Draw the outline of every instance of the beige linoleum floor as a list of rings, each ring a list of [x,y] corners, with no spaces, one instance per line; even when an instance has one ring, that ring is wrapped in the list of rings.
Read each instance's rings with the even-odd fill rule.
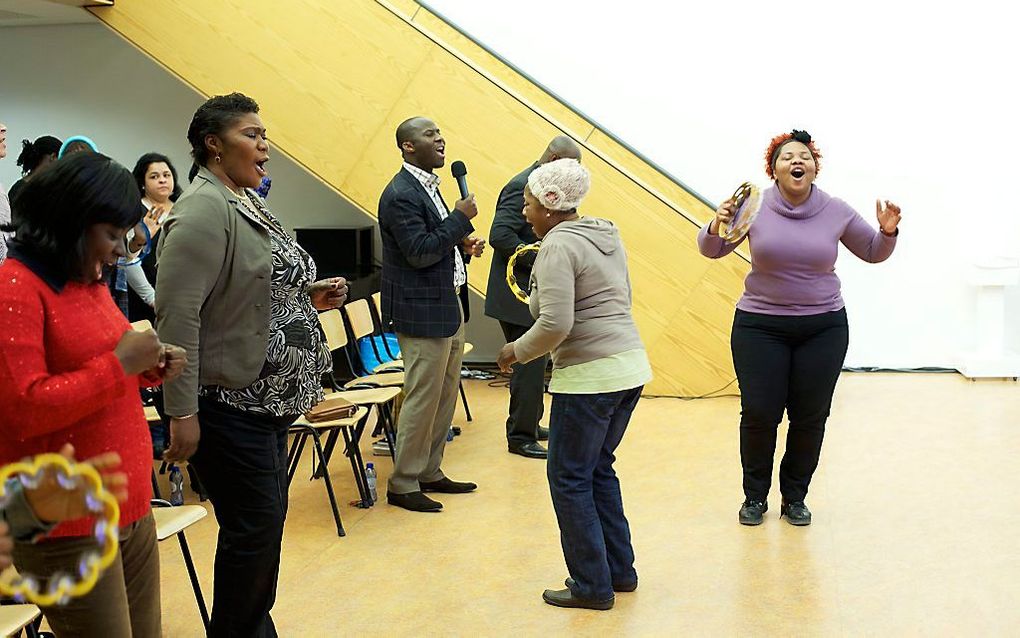
[[[370,510],[342,507],[347,538],[337,538],[322,484],[308,481],[307,461],[293,484],[275,618],[281,636],[594,636],[737,635],[870,636],[1006,636],[1020,633],[1020,386],[1009,381],[970,382],[957,375],[844,374],[838,387],[821,462],[808,499],[815,524],[797,529],[778,519],[778,490],[774,488],[765,524],[753,529],[736,524],[741,499],[737,436],[738,400],[732,398],[687,402],[668,399],[642,400],[618,454],[626,509],[632,528],[640,581],[638,592],[618,595],[615,609],[608,612],[557,609],[541,602],[542,589],[560,586],[566,574],[544,474],[544,463],[507,454],[503,429],[508,392],[474,380],[466,383],[476,421],[467,425],[460,409],[456,418],[465,433],[447,448],[445,469],[452,478],[476,481],[481,487],[475,494],[441,497],[446,509],[440,514],[416,514],[380,503]],[[200,623],[177,543],[170,539],[161,545],[164,627],[167,636],[200,636]],[[210,597],[216,523],[210,516],[187,531],[206,595]],[[330,465],[339,496],[346,503],[357,495],[348,464],[338,455]],[[390,459],[378,456],[380,492],[384,492]]]

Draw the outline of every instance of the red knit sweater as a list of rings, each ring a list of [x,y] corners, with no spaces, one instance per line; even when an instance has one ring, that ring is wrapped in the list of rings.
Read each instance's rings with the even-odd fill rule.
[[[0,465],[31,455],[58,451],[65,442],[73,443],[79,461],[113,449],[122,459],[121,469],[129,476],[128,501],[121,504],[121,526],[135,522],[149,511],[152,444],[139,394],[140,377],[126,375],[113,350],[130,325],[114,303],[105,284],[68,282],[58,291],[17,258],[8,258],[0,267]],[[83,519],[60,524],[49,536],[59,537],[92,535],[92,520]]]

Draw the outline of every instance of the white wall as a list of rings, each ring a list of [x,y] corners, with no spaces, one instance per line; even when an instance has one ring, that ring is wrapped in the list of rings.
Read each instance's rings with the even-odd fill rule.
[[[79,133],[91,137],[103,152],[132,169],[137,158],[145,152],[158,151],[170,156],[184,184],[191,162],[186,134],[192,115],[204,98],[101,24],[0,28],[0,120],[8,126],[8,158],[0,162],[0,182],[9,187],[21,176],[15,160],[21,149],[20,139],[51,134],[63,139]],[[373,220],[280,153],[271,151],[269,170],[274,181],[268,203],[288,228],[318,225],[374,224]],[[470,357],[471,361],[493,361],[504,341],[497,323],[483,316],[479,296],[473,295],[473,319],[468,325],[468,339],[477,346]]]
[[[851,318],[851,347],[846,364],[894,367],[953,366],[978,336],[970,333],[973,294],[963,276],[975,256],[1001,253],[1020,257],[1015,151],[1020,146],[1013,89],[1018,50],[1014,11],[1007,3],[974,0],[965,3],[862,1],[854,3],[779,3],[750,1],[671,3],[638,0],[626,3],[517,0],[510,15],[502,4],[460,0],[429,0],[427,4],[715,203],[725,199],[736,185],[748,179],[766,186],[762,156],[771,136],[797,127],[811,132],[825,156],[818,186],[847,201],[874,224],[874,199],[894,200],[903,207],[902,236],[892,260],[880,265],[863,264],[844,250],[837,266]],[[1020,293],[1011,292],[1011,343],[1020,348]]]

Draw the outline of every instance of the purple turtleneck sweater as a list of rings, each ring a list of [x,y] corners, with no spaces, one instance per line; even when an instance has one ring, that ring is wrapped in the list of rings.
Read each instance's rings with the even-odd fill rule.
[[[799,206],[793,206],[784,199],[775,185],[765,191],[760,212],[746,237],[750,244],[752,269],[745,279],[745,290],[736,307],[745,311],[773,315],[809,315],[835,311],[844,307],[840,281],[834,271],[839,241],[863,261],[877,263],[889,258],[895,246],[897,239],[877,231],[843,200],[830,196],[814,185],[807,200]],[[713,259],[722,257],[733,251],[741,243],[729,244],[717,235],[708,234],[710,222],[702,227],[698,236],[699,248],[702,254]]]

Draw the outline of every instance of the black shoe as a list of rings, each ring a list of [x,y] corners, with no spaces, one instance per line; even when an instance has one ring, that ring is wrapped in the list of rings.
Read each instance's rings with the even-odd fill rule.
[[[631,583],[619,584],[615,583],[612,585],[614,592],[619,592],[626,593],[635,591],[638,585],[637,580]],[[570,577],[565,579],[564,583],[568,588],[572,588],[575,583],[574,579]]]
[[[433,492],[451,494],[458,494],[471,492],[477,489],[477,484],[470,482],[460,482],[454,481],[446,477],[437,481],[431,482],[419,482],[420,487],[422,492]]]
[[[569,588],[561,590],[545,590],[543,594],[543,600],[547,603],[554,606],[570,608],[581,608],[597,610],[608,610],[612,608],[615,601],[615,596],[604,601],[597,601],[581,599],[574,596]]]
[[[508,452],[529,458],[542,459],[546,459],[548,454],[547,449],[537,442],[530,442],[521,444],[508,444]]]
[[[781,507],[781,518],[785,516],[789,524],[796,526],[806,526],[811,524],[812,514],[803,501],[792,502],[788,503],[784,501]]]
[[[545,427],[539,426],[537,431],[537,435],[536,437],[538,441],[547,441],[549,438],[549,429]]]
[[[748,499],[742,505],[738,514],[739,523],[743,525],[754,526],[763,523],[763,514],[768,511],[767,501],[752,501]]]
[[[401,507],[410,511],[421,512],[439,512],[443,507],[442,503],[433,500],[419,491],[403,494],[387,492],[387,501],[389,504]]]
[[[452,429],[454,436],[460,436],[462,432],[462,430],[460,426],[452,426]]]

